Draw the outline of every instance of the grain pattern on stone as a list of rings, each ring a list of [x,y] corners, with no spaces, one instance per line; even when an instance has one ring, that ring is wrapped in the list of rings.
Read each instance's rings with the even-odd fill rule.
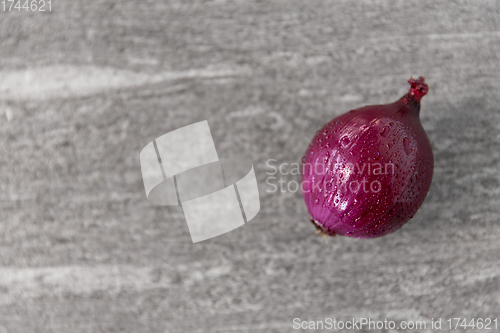
[[[54,2],[52,13],[0,12],[0,332],[292,332],[292,319],[319,320],[328,317],[343,319],[365,317],[398,321],[456,317],[500,317],[499,262],[500,242],[500,92],[500,13],[497,1],[324,1],[120,1],[75,2],[63,0]],[[414,219],[393,235],[367,241],[335,236],[325,244],[311,226],[300,193],[268,193],[266,160],[275,159],[275,164],[299,162],[313,135],[327,121],[355,106],[392,102],[407,91],[409,76],[424,76],[431,90],[422,103],[421,118],[435,153],[434,178],[428,197]],[[139,151],[151,140],[173,129],[208,119],[219,155],[228,157],[243,152],[252,157],[261,195],[261,212],[251,223],[213,239],[193,245],[180,207],[155,207],[146,200],[140,172]],[[286,175],[286,181],[298,180],[297,176]]]

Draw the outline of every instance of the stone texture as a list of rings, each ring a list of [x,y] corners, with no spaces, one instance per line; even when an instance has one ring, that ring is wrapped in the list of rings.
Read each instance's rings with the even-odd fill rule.
[[[160,2],[114,1],[77,2],[63,0],[54,2],[52,13],[0,12],[0,300],[0,332],[291,332],[293,318],[312,320],[369,317],[375,320],[429,320],[441,317],[494,318],[500,315],[499,221],[500,207],[500,70],[500,15],[498,2],[481,0],[440,3],[433,1],[227,1]],[[431,89],[422,104],[421,117],[436,153],[434,177],[429,195],[416,217],[396,233],[379,239],[361,240],[337,237],[324,242],[310,223],[300,193],[269,193],[267,160],[274,159],[274,165],[299,162],[317,128],[337,115],[360,105],[392,102],[407,92],[409,75],[424,76]],[[139,165],[139,151],[153,139],[169,131],[202,120],[209,121],[219,155],[229,157],[244,152],[253,159],[261,195],[261,213],[249,223],[228,234],[193,245],[180,207],[155,207],[146,200]],[[287,175],[287,183],[299,178]]]

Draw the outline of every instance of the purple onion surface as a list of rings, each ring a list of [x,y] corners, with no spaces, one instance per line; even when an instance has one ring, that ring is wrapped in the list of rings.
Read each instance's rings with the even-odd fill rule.
[[[316,133],[302,161],[302,193],[313,223],[322,232],[329,235],[344,235],[357,238],[371,238],[383,236],[397,230],[413,217],[422,204],[429,190],[433,172],[433,155],[430,142],[419,118],[420,100],[429,90],[423,78],[408,80],[411,85],[409,92],[393,104],[366,106],[352,110],[332,120]]]

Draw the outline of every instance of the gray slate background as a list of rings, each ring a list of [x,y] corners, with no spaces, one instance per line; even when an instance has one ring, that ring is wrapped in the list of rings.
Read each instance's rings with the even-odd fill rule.
[[[53,1],[51,13],[0,12],[0,332],[293,332],[292,319],[312,320],[369,317],[375,320],[425,320],[454,317],[500,318],[500,223],[500,72],[500,4],[496,1],[312,1],[81,1]],[[423,99],[421,117],[435,152],[434,180],[426,201],[413,220],[395,234],[367,241],[335,236],[325,243],[310,223],[300,193],[268,193],[266,160],[274,159],[279,163],[298,163],[315,131],[324,123],[353,107],[394,101],[407,91],[410,75],[425,76],[431,92]],[[146,200],[140,172],[139,151],[151,140],[172,130],[207,118],[220,156],[230,156],[244,151],[253,158],[261,195],[261,212],[252,222],[225,235],[193,245],[180,207],[154,207]]]

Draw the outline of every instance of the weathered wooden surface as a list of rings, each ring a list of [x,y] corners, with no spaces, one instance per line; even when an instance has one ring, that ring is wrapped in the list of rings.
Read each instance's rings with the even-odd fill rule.
[[[500,318],[500,221],[500,92],[500,13],[497,1],[456,1],[443,4],[433,1],[241,1],[171,2],[106,1],[82,2],[55,0],[52,13],[0,13],[0,168],[0,332],[291,332],[293,318],[312,320],[369,317],[375,320],[426,320],[451,317]],[[423,99],[421,117],[435,151],[435,173],[429,196],[413,220],[396,233],[373,241],[335,237],[325,244],[313,229],[299,193],[268,193],[266,160],[275,159],[279,163],[298,163],[316,129],[335,116],[359,105],[392,102],[406,92],[409,75],[423,75],[430,84],[430,94]],[[180,207],[154,207],[145,200],[138,158],[142,146],[168,131],[208,118],[220,157],[244,151],[253,158],[261,194],[261,213],[250,223],[228,234],[193,245]]]

